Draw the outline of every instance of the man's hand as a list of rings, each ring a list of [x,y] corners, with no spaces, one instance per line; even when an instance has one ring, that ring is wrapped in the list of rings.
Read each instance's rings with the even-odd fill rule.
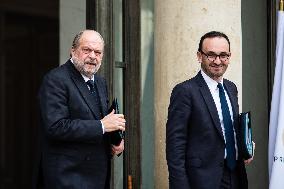
[[[126,120],[124,119],[124,115],[122,114],[115,114],[113,109],[113,111],[109,114],[107,115],[101,120],[104,126],[105,133],[106,132],[110,132],[118,130],[120,130],[124,131],[125,129],[125,124]]]
[[[254,157],[255,149],[255,144],[252,140],[253,146],[253,151],[254,149],[253,154],[253,155],[250,159],[246,160],[244,160],[245,165],[247,165],[251,163]]]
[[[123,152],[124,148],[124,139],[122,139],[121,144],[120,142],[119,146],[112,145],[112,155],[117,155]]]

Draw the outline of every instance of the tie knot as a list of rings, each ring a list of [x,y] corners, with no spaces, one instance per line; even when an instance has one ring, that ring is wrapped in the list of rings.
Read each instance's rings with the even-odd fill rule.
[[[220,83],[219,82],[217,86],[219,89],[223,89],[223,85]]]
[[[86,82],[89,87],[92,92],[94,88],[94,81],[93,80],[89,80]]]

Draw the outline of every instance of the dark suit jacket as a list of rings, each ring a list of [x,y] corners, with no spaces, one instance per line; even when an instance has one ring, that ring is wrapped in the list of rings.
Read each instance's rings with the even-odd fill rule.
[[[168,110],[168,118],[166,132],[166,152],[169,174],[169,181],[170,189],[219,189],[223,173],[224,159],[225,143],[218,115],[217,109],[212,96],[208,87],[200,72],[195,77],[191,79],[179,84],[173,89]],[[238,119],[238,113],[239,111],[236,86],[231,82],[224,79],[224,85],[230,99],[232,106],[234,122],[234,127],[238,138],[239,134]],[[242,189],[247,189],[247,178],[244,163],[241,159],[237,164],[237,168]],[[239,153],[239,158],[242,159],[240,152]]]
[[[108,101],[106,83],[102,78],[95,76],[95,81],[98,87],[100,103],[97,105],[94,97],[90,92],[82,76],[75,68],[70,60],[63,65],[50,71],[44,78],[38,95],[40,108],[42,135],[42,140],[41,163],[44,187],[48,189],[104,189],[109,187],[110,149],[110,144],[107,135],[103,133],[100,119],[107,114]]]

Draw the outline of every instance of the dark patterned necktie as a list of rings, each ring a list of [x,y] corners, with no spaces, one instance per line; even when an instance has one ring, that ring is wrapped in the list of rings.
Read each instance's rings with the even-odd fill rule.
[[[86,82],[89,87],[90,93],[91,91],[93,98],[94,96],[95,102],[95,109],[96,107],[98,111],[100,114],[101,119],[103,117],[101,104],[100,99],[98,92],[98,90],[96,84],[93,80],[89,80]]]
[[[227,101],[225,95],[224,89],[221,83],[218,83],[219,92],[219,96],[221,105],[223,120],[225,132],[226,146],[227,155],[226,160],[227,165],[230,170],[232,170],[235,168],[236,164],[236,155],[235,144],[234,135],[233,126],[231,118]]]
[[[95,92],[94,81],[93,80],[89,80],[86,82],[88,86],[91,93],[94,93]]]

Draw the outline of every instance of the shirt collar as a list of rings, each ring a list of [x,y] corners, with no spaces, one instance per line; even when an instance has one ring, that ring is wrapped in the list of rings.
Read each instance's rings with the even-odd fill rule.
[[[210,90],[215,90],[217,87],[218,83],[221,83],[223,86],[223,77],[220,82],[218,82],[209,77],[201,68],[201,73],[204,79]]]

